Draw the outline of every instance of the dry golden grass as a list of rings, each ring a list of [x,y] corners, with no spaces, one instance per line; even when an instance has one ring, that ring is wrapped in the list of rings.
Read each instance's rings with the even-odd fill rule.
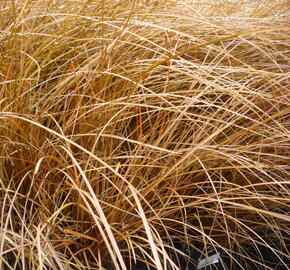
[[[289,22],[287,1],[191,1],[91,0],[61,1],[5,0],[0,3],[0,269],[139,269],[142,263],[150,269],[186,269],[195,269],[198,258],[213,250],[223,253],[228,260],[221,264],[220,269],[286,269],[289,262],[289,142]],[[271,265],[266,259],[275,260],[275,265]],[[266,249],[269,255],[263,256]]]

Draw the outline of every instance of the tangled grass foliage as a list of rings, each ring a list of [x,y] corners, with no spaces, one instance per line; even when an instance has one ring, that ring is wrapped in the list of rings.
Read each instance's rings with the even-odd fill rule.
[[[289,262],[289,112],[289,22],[287,1],[263,0],[259,1],[113,0],[17,0],[3,0],[0,5],[0,269],[144,269],[195,269],[200,256],[205,257],[212,251],[222,253],[225,259],[218,265],[221,269],[286,269]]]

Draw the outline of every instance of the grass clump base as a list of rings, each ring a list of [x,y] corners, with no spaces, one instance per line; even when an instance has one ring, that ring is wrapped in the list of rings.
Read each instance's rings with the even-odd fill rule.
[[[219,252],[224,259],[217,265],[218,269],[287,269],[289,261],[289,28],[287,1],[143,1],[103,1],[52,1],[14,0],[0,2],[0,238],[0,269],[142,269],[196,269],[199,257],[206,257],[211,252]]]

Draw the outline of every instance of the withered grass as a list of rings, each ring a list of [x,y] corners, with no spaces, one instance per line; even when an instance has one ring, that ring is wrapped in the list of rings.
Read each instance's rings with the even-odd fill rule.
[[[289,262],[289,137],[289,13],[287,1],[175,1],[171,0],[157,1],[102,0],[54,1],[13,0],[0,2],[0,269],[134,269],[136,263],[146,265],[150,269],[185,269],[186,264],[196,267],[198,256],[207,256],[211,250],[223,253],[229,260],[221,265],[222,269],[286,269]],[[276,260],[276,267],[266,261],[271,258]],[[261,248],[270,254],[266,259]],[[191,256],[189,251],[200,255]]]

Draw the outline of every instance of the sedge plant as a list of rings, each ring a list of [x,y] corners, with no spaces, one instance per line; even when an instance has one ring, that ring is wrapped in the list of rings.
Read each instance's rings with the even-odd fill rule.
[[[259,1],[119,0],[85,0],[67,1],[3,0],[0,6],[0,269],[196,269],[199,258],[206,258],[212,251],[222,256],[216,269],[287,269],[289,265],[289,187],[290,183],[289,164],[289,17],[287,1],[263,0]]]

